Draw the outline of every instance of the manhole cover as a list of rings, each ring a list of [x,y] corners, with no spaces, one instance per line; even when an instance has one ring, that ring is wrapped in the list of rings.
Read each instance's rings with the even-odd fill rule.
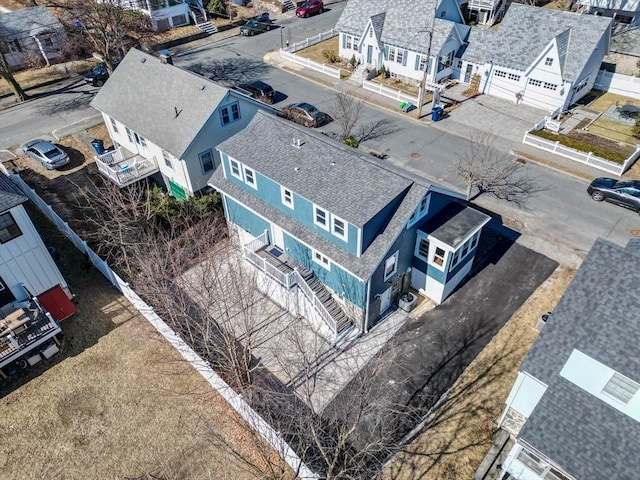
[[[419,153],[415,152],[411,154],[411,157],[416,159],[421,157],[421,155]]]
[[[640,230],[634,229],[632,231],[631,229],[631,234],[636,237],[640,237]]]

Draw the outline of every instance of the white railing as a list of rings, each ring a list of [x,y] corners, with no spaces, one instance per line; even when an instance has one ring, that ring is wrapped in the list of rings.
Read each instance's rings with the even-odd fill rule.
[[[338,334],[336,321],[328,311],[324,305],[306,282],[298,272],[295,269],[292,274],[295,278],[296,283],[307,299],[311,302],[323,321],[331,330],[336,335]]]
[[[294,53],[321,42],[331,38],[338,35],[339,32],[332,28],[331,30],[324,32],[312,37],[309,37],[302,41],[294,43],[285,47],[281,49],[281,52],[284,51],[288,53]]]
[[[155,157],[145,158],[137,156],[131,163],[106,163],[96,156],[94,159],[101,174],[108,178],[119,186],[125,186],[148,176],[159,170]],[[117,158],[117,153],[113,157],[105,157],[106,162],[112,162]]]
[[[244,250],[244,256],[247,260],[269,276],[274,279],[282,285],[289,289],[295,285],[295,280],[292,276],[292,274],[285,273],[276,267],[270,264],[267,259],[259,255],[245,247]]]
[[[342,70],[339,68],[329,67],[328,65],[310,60],[310,59],[288,52],[281,48],[280,53],[280,57],[285,60],[290,61],[296,64],[302,65],[309,68],[327,75],[333,78],[341,79]]]
[[[600,70],[593,85],[593,89],[604,91],[638,99],[640,99],[640,77],[630,76],[612,73],[602,70]]]
[[[251,252],[255,252],[268,245],[269,245],[269,237],[268,232],[266,229],[261,235],[257,237],[253,240],[245,245],[244,244],[244,248],[250,250]]]
[[[623,174],[627,169],[631,167],[640,156],[640,146],[637,146],[635,152],[624,161],[622,165],[606,160],[595,155],[591,152],[582,152],[563,145],[558,141],[556,142],[538,137],[526,131],[523,139],[523,143],[536,147],[579,162],[619,176]]]
[[[363,80],[363,88],[380,94],[387,97],[395,99],[399,101],[405,101],[413,103],[415,106],[418,102],[417,96],[413,96],[404,92],[400,90],[393,89],[386,87],[379,83],[366,80]]]
[[[502,0],[470,0],[468,4],[468,9],[486,9],[491,10],[499,4]]]
[[[145,318],[181,355],[227,402],[252,428],[266,440],[297,474],[302,479],[312,479],[316,480],[320,477],[308,467],[288,444],[279,432],[266,421],[212,369],[209,363],[204,360],[143,301],[130,286],[115,273],[107,263],[88,247],[86,242],[79,237],[36,192],[27,185],[18,175],[8,171],[0,162],[0,172],[4,172],[14,184],[18,186],[62,232],[70,238],[76,247],[83,253],[87,253],[92,262],[113,286],[120,291]]]

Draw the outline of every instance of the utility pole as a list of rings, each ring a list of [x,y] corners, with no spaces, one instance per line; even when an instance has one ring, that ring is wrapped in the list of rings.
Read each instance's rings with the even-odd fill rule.
[[[428,71],[432,69],[428,68],[431,66],[431,49],[434,32],[437,7],[438,3],[434,0],[434,7],[431,28],[426,30],[429,35],[429,39],[427,47],[426,60],[425,66],[419,88],[418,95],[417,115],[417,119],[420,119],[422,115],[422,110],[424,101],[426,84],[427,80]]]

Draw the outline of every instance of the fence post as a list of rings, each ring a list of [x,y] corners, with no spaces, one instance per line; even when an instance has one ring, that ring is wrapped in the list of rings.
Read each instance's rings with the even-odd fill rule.
[[[558,147],[560,143],[559,141],[556,141],[554,147],[553,151],[554,153],[556,152]]]

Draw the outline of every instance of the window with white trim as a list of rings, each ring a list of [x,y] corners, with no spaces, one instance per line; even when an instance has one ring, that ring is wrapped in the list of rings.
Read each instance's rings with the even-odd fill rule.
[[[522,447],[522,450],[518,453],[517,460],[523,464],[529,469],[536,473],[539,478],[546,480],[569,480],[571,479],[552,466],[537,455]]]
[[[233,159],[229,158],[230,168],[232,176],[233,176],[241,180],[243,180],[243,179],[241,171],[241,166],[239,162]]]
[[[436,265],[443,266],[446,253],[445,250],[439,247],[436,247],[434,253],[433,261]]]
[[[508,75],[508,79],[514,81],[520,81],[521,77],[522,76],[513,73],[509,73]]]
[[[243,166],[244,174],[244,179],[245,183],[253,187],[253,188],[257,188],[256,180],[255,175],[255,171],[245,166]]]
[[[394,254],[385,260],[384,273],[384,281],[386,281],[397,272],[397,266],[398,261],[399,251],[396,251]]]
[[[313,261],[319,264],[325,268],[329,270],[330,268],[330,262],[328,258],[316,250],[312,249],[312,255]]]
[[[603,393],[625,404],[629,402],[640,389],[640,385],[632,380],[616,372],[611,378],[602,390]]]
[[[332,215],[332,233],[343,240],[347,241],[347,225],[345,221],[334,215]]]
[[[127,135],[128,139],[130,142],[131,143],[135,143],[134,137],[133,136],[133,132],[127,127],[125,127],[125,128]]]
[[[117,123],[114,118],[110,117],[110,122],[114,133],[119,133],[119,132],[118,128]]]
[[[406,50],[397,47],[389,46],[388,51],[388,60],[391,62],[400,63],[398,64],[403,64],[404,58],[406,54]]]
[[[533,86],[536,87],[541,87],[543,83],[541,80],[533,79],[534,78],[529,78],[528,80],[528,84]]]
[[[293,195],[292,191],[285,188],[281,186],[281,195],[282,203],[288,207],[292,209],[294,208],[294,202]]]
[[[426,70],[427,66],[427,59],[428,59],[427,55],[424,55],[420,54],[419,57],[418,67],[418,71],[424,72]]]
[[[226,125],[234,122],[240,118],[239,104],[236,102],[221,108],[220,111],[222,125]]]
[[[164,150],[162,150],[162,153],[164,161],[166,166],[173,169],[173,166],[171,156],[169,153]]]
[[[495,70],[494,72],[494,76],[502,78],[506,78],[507,76],[507,72],[500,70]]]
[[[546,57],[545,62],[545,66],[551,66],[553,63],[553,58],[549,57]]]
[[[349,36],[351,35],[346,35],[345,38],[345,48],[352,50],[357,50],[359,42],[359,37]]]
[[[473,236],[470,247],[472,249],[476,247],[478,243],[480,235],[481,232],[479,231]]]
[[[22,235],[21,231],[10,212],[6,212],[0,216],[0,243],[4,244],[5,243],[18,237]]]
[[[426,262],[429,256],[429,242],[428,240],[423,238],[419,238],[419,240],[417,248],[417,253],[419,257],[422,257]]]
[[[329,228],[328,219],[328,213],[324,210],[314,205],[314,224],[326,230],[330,229]]]

